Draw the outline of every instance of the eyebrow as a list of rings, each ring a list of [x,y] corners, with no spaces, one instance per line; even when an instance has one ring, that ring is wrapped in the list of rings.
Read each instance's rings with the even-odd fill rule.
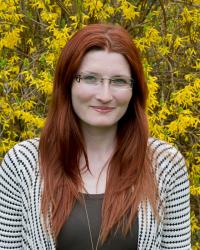
[[[90,71],[86,71],[84,72],[80,72],[80,74],[83,73],[92,74],[100,76],[103,76],[99,73]],[[129,76],[117,74],[118,75],[113,75],[110,77],[124,77],[131,78],[131,76]]]
[[[86,71],[84,72],[80,72],[82,73],[93,74],[97,75],[101,75],[102,74],[90,71]]]
[[[131,76],[121,75],[114,75],[111,77],[124,77],[131,78]]]

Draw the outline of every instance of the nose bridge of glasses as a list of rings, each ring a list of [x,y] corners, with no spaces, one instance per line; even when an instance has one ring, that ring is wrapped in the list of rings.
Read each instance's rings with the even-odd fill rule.
[[[100,81],[102,84],[107,83],[109,84],[107,85],[111,85],[111,83],[112,79],[104,77],[102,77],[101,76]]]
[[[111,79],[107,78],[101,78],[100,81],[101,84],[99,85],[100,87],[99,92],[98,90],[97,98],[102,101],[105,102],[111,101],[113,97],[112,98],[113,93],[112,92],[112,88],[110,84],[111,83]]]

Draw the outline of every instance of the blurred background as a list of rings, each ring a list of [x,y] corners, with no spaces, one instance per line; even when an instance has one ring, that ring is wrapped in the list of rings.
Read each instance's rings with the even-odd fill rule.
[[[200,99],[200,59],[199,55],[200,47],[200,0],[85,0],[0,0],[0,162],[8,150],[18,142],[29,138],[38,137],[43,126],[47,112],[48,104],[51,98],[52,85],[55,66],[61,49],[75,32],[85,25],[92,23],[107,23],[120,24],[130,33],[141,54],[149,90],[148,108],[147,110],[151,135],[177,146],[186,159],[190,179],[192,239],[193,250],[200,249],[200,142],[199,137],[200,133],[199,118],[200,111],[199,107]]]

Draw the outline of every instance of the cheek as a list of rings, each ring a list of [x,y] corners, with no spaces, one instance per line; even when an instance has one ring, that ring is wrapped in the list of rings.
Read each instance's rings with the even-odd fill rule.
[[[120,104],[123,106],[128,106],[130,101],[132,97],[132,92],[127,92],[129,93],[125,93],[121,94],[121,95],[118,99]]]
[[[72,101],[72,106],[74,111],[79,118],[82,118],[80,117],[84,116],[87,111],[87,105],[90,101],[92,98],[92,94],[84,89],[79,87],[79,86],[76,85],[72,87],[71,95]]]
[[[87,91],[83,89],[78,87],[79,86],[75,86],[73,87],[72,88],[72,94],[71,92],[72,99],[72,103],[83,103],[89,101],[91,98],[91,93],[90,93]]]

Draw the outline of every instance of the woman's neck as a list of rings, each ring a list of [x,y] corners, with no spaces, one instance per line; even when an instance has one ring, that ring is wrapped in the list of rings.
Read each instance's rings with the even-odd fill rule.
[[[92,173],[99,173],[99,172],[104,166],[106,162],[111,156],[115,148],[116,142],[116,134],[117,126],[115,126],[107,128],[101,128],[91,127],[84,125],[83,124],[82,129],[86,147],[86,151],[88,158],[89,162],[89,166]],[[83,164],[83,160],[82,158],[82,162]]]
[[[110,150],[110,148],[114,149],[116,138],[116,134],[117,126],[103,128],[99,128],[86,126],[82,125],[82,130],[86,146],[86,149],[87,153],[97,154],[99,155],[103,154],[103,155]]]
[[[106,188],[107,171],[109,163],[115,148],[116,142],[116,133],[117,127],[103,128],[98,128],[86,126],[82,126],[82,130],[85,142],[87,155],[89,164],[89,171],[84,167],[86,164],[83,154],[80,160],[80,165],[81,175],[84,187],[82,192],[95,193],[104,193]]]

